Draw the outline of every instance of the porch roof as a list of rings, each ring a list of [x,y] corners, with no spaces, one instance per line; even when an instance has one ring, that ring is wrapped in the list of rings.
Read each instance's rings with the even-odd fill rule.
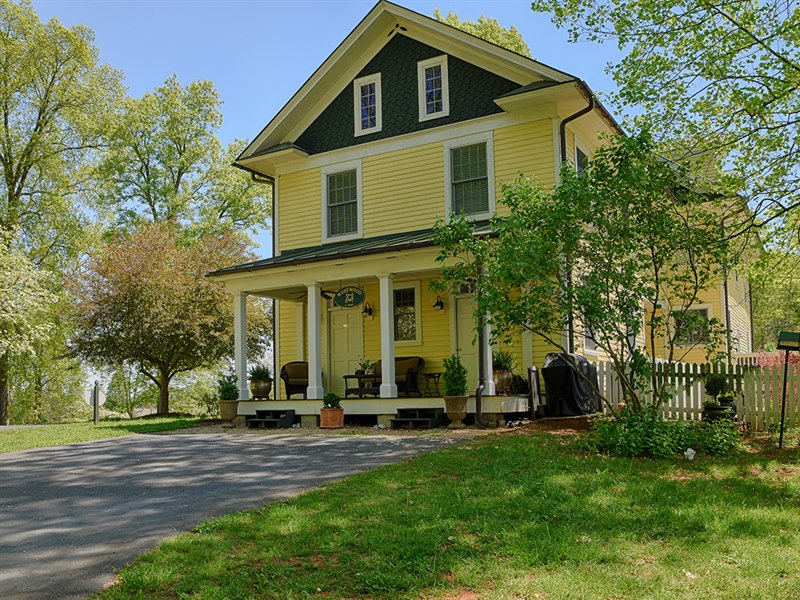
[[[339,260],[351,257],[389,252],[393,252],[423,247],[433,246],[433,228],[385,235],[287,250],[277,256],[223,268],[207,274],[211,277],[261,270],[290,265],[295,265],[330,260]],[[473,232],[477,235],[489,234],[489,221],[477,221]]]

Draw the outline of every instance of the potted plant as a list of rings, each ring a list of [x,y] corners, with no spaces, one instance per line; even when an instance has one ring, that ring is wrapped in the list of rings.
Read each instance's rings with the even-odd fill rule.
[[[454,354],[444,359],[444,373],[442,377],[444,388],[444,398],[447,416],[451,421],[449,428],[464,428],[463,420],[467,413],[467,370],[464,366],[458,354]]]
[[[230,372],[222,375],[218,378],[218,394],[220,411],[220,417],[223,421],[223,427],[234,427],[234,422],[238,415],[239,392],[237,382],[237,377],[235,373]]]
[[[344,427],[344,420],[343,409],[341,406],[341,398],[333,392],[328,392],[323,399],[323,407],[320,411],[320,428],[340,428]]]
[[[515,357],[512,352],[505,350],[498,350],[492,354],[493,374],[493,380],[495,384],[495,390],[497,394],[511,394],[513,378],[513,371],[517,366]]]
[[[268,399],[272,388],[273,380],[271,372],[268,366],[263,364],[257,364],[249,369],[250,388],[251,396],[255,399]]]
[[[362,359],[358,361],[359,370],[363,374],[374,374],[377,366],[377,361],[371,361],[368,359]]]
[[[722,419],[734,419],[736,412],[734,395],[730,390],[730,386],[726,375],[721,373],[707,373],[704,378],[705,379],[704,388],[707,395],[712,397],[703,402],[702,417],[703,421],[710,422]]]

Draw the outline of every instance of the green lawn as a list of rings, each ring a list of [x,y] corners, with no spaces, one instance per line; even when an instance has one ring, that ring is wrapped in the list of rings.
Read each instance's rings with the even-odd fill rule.
[[[191,427],[201,419],[195,418],[180,418],[170,417],[109,421],[102,421],[97,425],[90,423],[77,423],[5,430],[0,431],[0,454],[15,451],[68,444],[86,441],[124,436],[136,433],[150,433]]]
[[[617,459],[583,452],[580,436],[506,434],[491,436],[358,476],[264,508],[208,522],[145,555],[121,572],[119,584],[100,594],[99,598],[297,599],[301,598],[414,599],[551,599],[800,598],[800,452],[794,448],[779,454],[772,447],[741,452],[721,460],[667,461]]]

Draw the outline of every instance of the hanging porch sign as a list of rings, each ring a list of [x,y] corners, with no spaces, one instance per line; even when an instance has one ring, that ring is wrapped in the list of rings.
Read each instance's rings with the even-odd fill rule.
[[[360,287],[350,286],[341,289],[336,293],[333,300],[335,305],[344,308],[353,308],[362,304],[365,298],[365,293]]]

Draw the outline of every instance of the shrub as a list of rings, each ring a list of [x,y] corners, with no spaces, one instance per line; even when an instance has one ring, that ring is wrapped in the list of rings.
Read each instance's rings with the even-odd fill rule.
[[[740,440],[740,434],[733,423],[727,420],[723,420],[711,423],[702,423],[695,421],[666,420],[651,408],[641,411],[627,409],[618,417],[599,417],[593,424],[590,436],[590,443],[597,451],[613,455],[631,457],[672,458],[691,447],[699,452],[711,455],[724,455],[737,447]]]
[[[494,370],[514,371],[517,365],[516,359],[512,352],[505,350],[498,350],[494,352],[493,351],[492,360]]]
[[[444,359],[443,363],[445,370],[443,375],[444,391],[444,396],[464,396],[467,392],[467,368],[462,364],[459,354],[454,354]]]
[[[324,396],[323,401],[323,408],[341,408],[341,399],[336,393],[330,392]]]
[[[219,400],[228,401],[233,401],[239,399],[238,381],[235,373],[228,373],[220,376],[218,380],[218,390]]]

